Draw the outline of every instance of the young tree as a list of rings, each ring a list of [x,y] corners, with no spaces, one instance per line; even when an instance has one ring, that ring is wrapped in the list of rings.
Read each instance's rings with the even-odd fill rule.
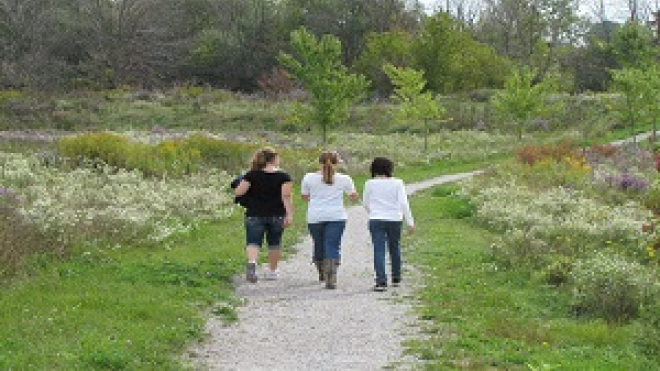
[[[633,136],[636,134],[636,128],[638,123],[651,123],[653,127],[653,141],[655,141],[655,136],[657,121],[660,117],[660,106],[658,103],[660,99],[660,68],[655,63],[647,67],[641,68],[626,68],[619,70],[612,70],[614,86],[614,90],[622,94],[622,99],[616,104],[614,109],[619,113],[623,121],[629,125]]]
[[[511,120],[519,139],[521,139],[524,132],[524,126],[532,119],[548,111],[553,107],[547,104],[547,99],[548,95],[553,88],[553,84],[551,80],[546,80],[534,85],[534,79],[537,74],[535,71],[529,68],[521,68],[510,75],[506,81],[504,90],[498,92],[491,99],[493,109],[506,119]]]
[[[347,69],[341,62],[341,43],[337,38],[331,35],[325,35],[318,39],[304,28],[291,32],[291,45],[297,56],[285,53],[280,53],[280,61],[311,95],[310,106],[298,105],[298,112],[305,121],[317,122],[321,126],[323,143],[327,143],[327,131],[329,126],[346,120],[350,116],[349,108],[363,96],[368,86],[367,79],[362,75],[348,73]]]
[[[431,92],[424,92],[426,81],[424,77],[423,71],[418,71],[414,69],[405,67],[396,67],[391,64],[387,64],[383,66],[383,70],[390,78],[394,87],[394,93],[393,98],[399,105],[391,112],[396,119],[423,123],[424,147],[425,153],[428,149],[428,138],[430,131],[431,122],[437,122],[448,121],[445,117],[446,111],[442,106],[438,96],[434,96]]]

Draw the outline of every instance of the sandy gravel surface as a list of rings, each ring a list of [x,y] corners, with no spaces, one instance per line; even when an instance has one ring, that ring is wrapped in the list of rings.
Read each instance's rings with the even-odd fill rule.
[[[329,291],[317,279],[315,268],[311,263],[312,244],[309,236],[292,248],[296,252],[280,265],[280,278],[276,281],[261,280],[255,284],[246,283],[243,275],[235,278],[236,295],[245,302],[238,310],[239,322],[228,325],[219,319],[212,317],[207,322],[208,341],[189,350],[188,356],[197,370],[285,371],[298,370],[332,371],[339,370],[371,371],[380,369],[411,370],[418,362],[403,352],[402,342],[416,335],[415,317],[411,310],[415,304],[413,296],[415,285],[419,284],[413,267],[406,264],[404,255],[404,283],[398,288],[389,287],[387,292],[374,292],[372,248],[367,227],[367,214],[361,205],[347,208],[349,217],[342,244],[342,263],[338,271],[338,288]],[[438,184],[458,180],[473,174],[467,173],[441,177],[407,186],[409,193]],[[297,210],[297,217],[304,217],[306,210]],[[267,269],[264,264],[259,273]]]

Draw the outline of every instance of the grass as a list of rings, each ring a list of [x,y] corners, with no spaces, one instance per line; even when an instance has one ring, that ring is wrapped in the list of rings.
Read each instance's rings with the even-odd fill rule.
[[[486,248],[493,237],[491,233],[473,224],[468,216],[470,205],[452,194],[455,185],[437,187],[417,195],[411,201],[419,230],[410,242],[409,258],[423,273],[424,284],[419,289],[419,315],[423,320],[422,337],[408,343],[408,349],[426,361],[425,368],[429,370],[641,370],[659,369],[659,361],[635,347],[636,324],[612,325],[601,321],[578,319],[569,312],[571,296],[569,291],[541,284],[533,272],[520,270],[502,271],[492,264]]]
[[[238,212],[230,219],[203,225],[186,235],[171,239],[164,244],[155,246],[81,245],[63,260],[50,256],[34,256],[23,275],[5,283],[0,298],[0,326],[2,333],[0,340],[0,370],[32,369],[39,370],[180,370],[186,368],[178,357],[190,343],[202,339],[206,313],[231,321],[237,320],[235,308],[239,303],[233,294],[232,277],[244,269],[242,214]],[[292,253],[285,246],[293,246],[305,228],[299,203],[296,223],[284,236],[285,254]]]
[[[113,244],[80,246],[63,260],[47,256],[34,256],[23,275],[4,285],[0,301],[0,369],[97,370],[180,370],[185,368],[179,358],[188,344],[203,338],[202,330],[207,313],[232,321],[237,320],[235,307],[240,304],[233,295],[231,278],[244,268],[242,218],[238,214],[227,220],[203,225],[189,233],[157,246],[117,246]],[[635,325],[619,326],[577,320],[564,310],[570,293],[530,283],[535,277],[532,273],[499,271],[490,263],[485,249],[492,235],[469,222],[470,206],[452,196],[452,187],[439,187],[411,199],[419,231],[407,240],[414,248],[409,253],[413,262],[425,272],[427,284],[418,291],[421,302],[419,314],[424,320],[424,336],[410,343],[408,348],[428,361],[427,368],[433,370],[463,369],[476,370],[642,370],[658,368],[658,364],[637,351],[631,343]],[[249,105],[214,103],[192,112],[188,106],[117,101],[113,104],[83,109],[68,106],[52,124],[60,129],[149,129],[153,127],[219,130],[277,129],[286,113],[283,107],[256,109]],[[474,163],[446,162],[395,169],[395,175],[410,183],[435,176],[483,168],[505,157]],[[296,222],[294,229],[286,232],[284,246],[290,246],[305,232],[303,203],[296,197]],[[0,142],[0,151],[34,151],[40,147],[16,143]],[[363,110],[356,114],[362,118],[358,127],[386,133],[389,128],[374,128],[369,123],[370,114]],[[353,178],[360,189],[367,178],[366,172]],[[623,130],[606,139],[621,139],[629,134]]]

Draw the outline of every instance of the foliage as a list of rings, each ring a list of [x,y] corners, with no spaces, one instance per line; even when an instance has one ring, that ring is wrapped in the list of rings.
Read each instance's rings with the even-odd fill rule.
[[[461,24],[446,13],[440,12],[425,19],[418,37],[413,40],[412,51],[415,63],[414,67],[424,71],[430,90],[440,93],[444,93],[482,88],[500,87],[503,82],[502,78],[510,68],[510,62],[496,53],[488,46],[473,39],[471,35],[462,28]]]
[[[514,129],[520,139],[521,138],[530,120],[543,114],[548,113],[550,109],[558,107],[559,101],[555,101],[553,106],[547,99],[550,93],[553,89],[553,83],[550,78],[536,84],[534,80],[536,76],[536,72],[528,68],[521,68],[515,71],[507,78],[504,90],[497,93],[491,98],[493,109],[504,117],[513,121]]]
[[[304,121],[314,122],[321,126],[323,142],[327,142],[327,132],[330,126],[346,120],[349,116],[349,107],[362,97],[368,85],[366,78],[362,75],[350,74],[341,62],[341,44],[337,38],[330,35],[325,35],[318,39],[302,27],[291,34],[291,45],[297,54],[296,56],[285,53],[280,54],[280,61],[291,73],[312,95],[310,108],[300,105],[297,113],[304,117]]]
[[[428,150],[428,137],[431,130],[430,126],[430,122],[445,121],[445,111],[438,96],[434,97],[431,92],[424,92],[426,82],[422,72],[407,67],[399,68],[390,64],[386,64],[382,68],[391,80],[394,87],[394,100],[399,105],[392,110],[393,117],[400,121],[423,122],[424,150]]]
[[[624,257],[601,252],[592,257],[577,261],[571,273],[571,278],[574,283],[574,310],[583,315],[594,315],[615,322],[625,321],[638,317],[641,306],[658,293],[653,291],[654,285],[652,277],[639,263],[629,261]]]
[[[61,243],[50,234],[42,232],[32,223],[21,215],[21,209],[25,201],[23,197],[10,188],[6,188],[0,187],[0,281],[12,276],[24,269],[27,256],[39,251],[50,250],[50,252],[61,253],[62,249]]]
[[[499,369],[516,370],[593,370],[654,369],[659,366],[656,354],[643,351],[632,344],[646,326],[646,322],[637,322],[609,324],[597,319],[584,320],[570,315],[572,300],[570,282],[558,286],[548,285],[549,271],[558,272],[558,278],[564,278],[572,260],[558,255],[544,260],[549,264],[540,271],[527,269],[519,264],[506,269],[491,260],[486,249],[494,236],[469,219],[454,219],[444,211],[458,201],[441,189],[436,193],[434,189],[416,194],[411,199],[411,206],[415,213],[418,229],[412,237],[403,240],[403,246],[410,262],[416,268],[415,273],[424,283],[418,290],[416,312],[420,320],[421,334],[405,342],[408,351],[421,360],[423,368],[429,370]],[[657,319],[657,306],[648,308],[648,317]],[[657,338],[653,337],[648,343],[657,349]]]
[[[532,165],[544,160],[552,160],[556,162],[560,162],[568,157],[568,158],[576,156],[576,146],[568,141],[564,141],[560,143],[541,145],[535,144],[523,146],[516,150],[516,159],[521,163]]]
[[[635,22],[628,22],[624,25],[615,31],[611,46],[618,61],[624,68],[638,68],[653,64],[658,55],[658,48],[654,44],[652,31],[649,28]]]
[[[226,218],[232,211],[232,200],[226,188],[232,178],[226,173],[209,169],[197,174],[175,179],[146,179],[138,170],[128,171],[96,163],[92,168],[85,167],[66,172],[54,167],[43,167],[36,156],[0,154],[0,160],[3,165],[3,171],[0,175],[0,182],[11,185],[25,200],[16,212],[39,233],[44,232],[55,235],[64,245],[79,241],[111,238],[120,241],[161,241],[173,234],[186,231],[198,221]]]
[[[639,124],[651,123],[655,132],[657,122],[660,117],[660,108],[657,101],[660,99],[660,68],[655,63],[642,68],[627,68],[612,71],[613,79],[613,89],[622,95],[622,99],[615,102],[614,110],[618,113],[621,120],[627,124],[633,136],[636,134],[636,130]]]
[[[383,66],[387,64],[391,64],[398,67],[407,67],[412,65],[411,44],[413,37],[410,33],[399,31],[393,31],[384,33],[371,33],[365,36],[365,49],[360,55],[353,68],[366,76],[371,81],[371,85],[378,97],[387,97],[391,95],[393,88],[390,79],[383,70]]]

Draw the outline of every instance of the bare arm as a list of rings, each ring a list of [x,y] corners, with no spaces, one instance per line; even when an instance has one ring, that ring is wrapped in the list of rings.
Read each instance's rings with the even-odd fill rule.
[[[281,189],[282,199],[286,212],[284,223],[284,227],[287,227],[291,225],[293,221],[293,214],[292,191],[292,182],[288,182],[283,184]]]
[[[244,180],[241,180],[239,184],[234,190],[234,195],[237,196],[242,196],[246,194],[250,187],[250,183],[247,181],[243,179]]]

